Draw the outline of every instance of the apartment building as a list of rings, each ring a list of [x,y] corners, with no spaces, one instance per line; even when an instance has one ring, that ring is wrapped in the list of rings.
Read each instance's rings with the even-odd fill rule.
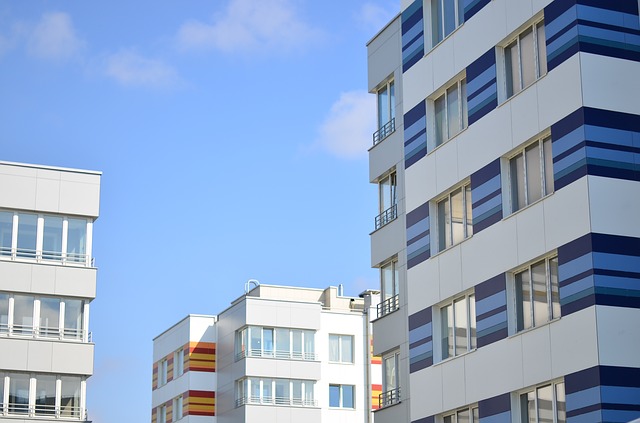
[[[376,422],[464,423],[469,422],[626,422],[640,417],[640,225],[637,219],[640,203],[640,27],[638,0],[402,0],[399,14],[368,43],[368,87],[378,100],[378,128],[370,152],[370,181],[380,187],[380,203],[371,238],[372,266],[380,268],[381,299],[373,325],[374,353],[382,357],[383,375],[395,368],[396,377],[384,376]]]
[[[61,421],[87,421],[86,398],[86,381],[93,373],[94,346],[89,329],[89,307],[96,294],[96,273],[92,253],[93,223],[99,215],[100,172],[16,163],[0,162],[0,422]]]
[[[230,307],[215,316],[190,315],[154,339],[152,411],[152,423],[186,422],[191,423],[279,421],[284,422],[371,422],[373,402],[381,387],[379,358],[372,357],[369,320],[372,309],[379,301],[377,291],[365,291],[360,298],[341,296],[341,287],[317,289],[254,284],[247,284],[245,295],[232,302]]]

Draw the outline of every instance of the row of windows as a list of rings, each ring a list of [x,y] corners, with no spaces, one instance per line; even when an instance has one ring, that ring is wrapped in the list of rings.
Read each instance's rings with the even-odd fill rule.
[[[315,347],[315,332],[310,330],[303,330],[295,329],[249,326],[239,330],[236,334],[236,359],[238,360],[248,356],[251,357],[269,357],[287,359],[316,360]]]
[[[184,350],[185,349],[181,348],[173,353],[173,379],[180,377],[184,372]],[[158,387],[165,385],[168,381],[168,360],[165,358],[159,362],[158,367]]]
[[[85,301],[78,299],[47,297],[38,297],[30,295],[4,293],[0,292],[0,335],[5,334],[20,336],[31,336],[72,340],[82,340],[86,337],[83,329],[84,309]]]
[[[315,387],[315,381],[262,378],[244,378],[236,382],[236,405],[241,406],[245,404],[268,404],[272,405],[317,406],[314,393]],[[355,408],[355,385],[329,384],[329,408]]]
[[[511,412],[515,422],[520,423],[566,423],[566,406],[564,382],[560,381],[548,382],[535,387],[512,393],[513,400],[512,404],[514,408]],[[480,421],[477,404],[469,407],[465,407],[442,415],[437,419],[438,423],[477,423]]]
[[[60,261],[83,264],[87,264],[87,243],[88,223],[87,219],[9,211],[0,211],[0,256],[10,256],[16,258],[27,258],[50,261]]]
[[[181,395],[172,400],[172,422],[178,421],[184,417],[183,406],[183,396]],[[158,423],[167,423],[167,405],[163,405],[157,408],[158,418]]]
[[[0,373],[0,415],[41,416],[52,418],[69,418],[78,419],[82,418],[81,401],[81,390],[82,378],[74,376],[48,375],[42,374],[12,373]]]

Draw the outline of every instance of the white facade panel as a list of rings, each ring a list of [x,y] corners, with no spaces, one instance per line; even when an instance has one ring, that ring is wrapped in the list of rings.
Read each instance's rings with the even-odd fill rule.
[[[552,352],[552,377],[558,377],[576,372],[582,369],[593,367],[598,364],[598,345],[596,333],[597,329],[595,308],[591,307],[563,317],[550,326],[551,343],[553,347]]]
[[[638,352],[640,352],[640,313],[640,309],[602,306],[596,306],[596,316],[598,328],[598,344],[599,360],[602,365],[638,367]]]
[[[582,87],[585,107],[590,107],[640,115],[640,105],[637,100],[640,96],[640,80],[638,76],[640,72],[640,62],[620,59],[585,53],[578,53],[582,72]],[[615,72],[610,71],[615,68]]]
[[[637,221],[640,208],[640,186],[637,182],[592,176],[588,178],[590,212],[592,231],[596,233],[603,233],[634,237],[640,237],[640,225],[632,224]]]

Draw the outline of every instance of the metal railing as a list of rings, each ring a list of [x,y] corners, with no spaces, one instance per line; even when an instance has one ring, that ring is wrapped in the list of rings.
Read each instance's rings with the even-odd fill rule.
[[[377,305],[377,317],[379,318],[385,315],[397,310],[399,307],[399,295],[394,296],[389,298],[382,302]]]
[[[34,417],[41,417],[39,416],[54,418],[86,420],[87,418],[87,412],[78,406],[58,406],[46,404],[40,404],[30,405],[27,403],[0,403],[0,416],[10,416],[14,415]]]
[[[395,118],[393,118],[385,124],[378,130],[373,134],[373,144],[374,146],[383,140],[390,135],[395,131]]]
[[[251,349],[238,352],[235,357],[236,361],[238,361],[247,357],[269,358],[294,360],[317,361],[317,354],[314,352],[302,352],[292,351],[272,350]]]
[[[400,402],[400,388],[395,388],[393,389],[379,394],[379,407],[381,408],[389,406]]]
[[[236,400],[236,408],[248,404],[273,405],[295,406],[306,407],[317,407],[317,400],[300,398],[281,397],[273,396],[244,396]]]
[[[4,247],[0,247],[0,259],[3,258],[18,261],[31,261],[35,260],[37,262],[55,262],[64,265],[75,266],[94,267],[95,262],[93,257],[90,257],[86,254],[74,253],[55,251],[45,251],[29,249]]]
[[[82,342],[92,342],[92,333],[82,329],[64,328],[61,330],[57,327],[53,328],[49,327],[41,327],[30,325],[20,325],[14,324],[10,325],[6,323],[0,323],[0,336],[18,337],[25,338],[23,337],[42,338]]]
[[[375,218],[375,230],[379,229],[397,218],[397,204],[395,204],[390,207],[384,211]]]

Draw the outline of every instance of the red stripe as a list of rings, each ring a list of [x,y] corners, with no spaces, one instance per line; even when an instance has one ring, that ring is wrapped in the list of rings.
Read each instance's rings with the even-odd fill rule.
[[[196,397],[211,398],[215,398],[215,391],[209,391],[195,390],[192,390],[188,391],[190,398],[191,396]]]
[[[207,416],[215,416],[215,411],[209,412],[191,411],[190,411],[186,413],[186,415],[190,415]]]

